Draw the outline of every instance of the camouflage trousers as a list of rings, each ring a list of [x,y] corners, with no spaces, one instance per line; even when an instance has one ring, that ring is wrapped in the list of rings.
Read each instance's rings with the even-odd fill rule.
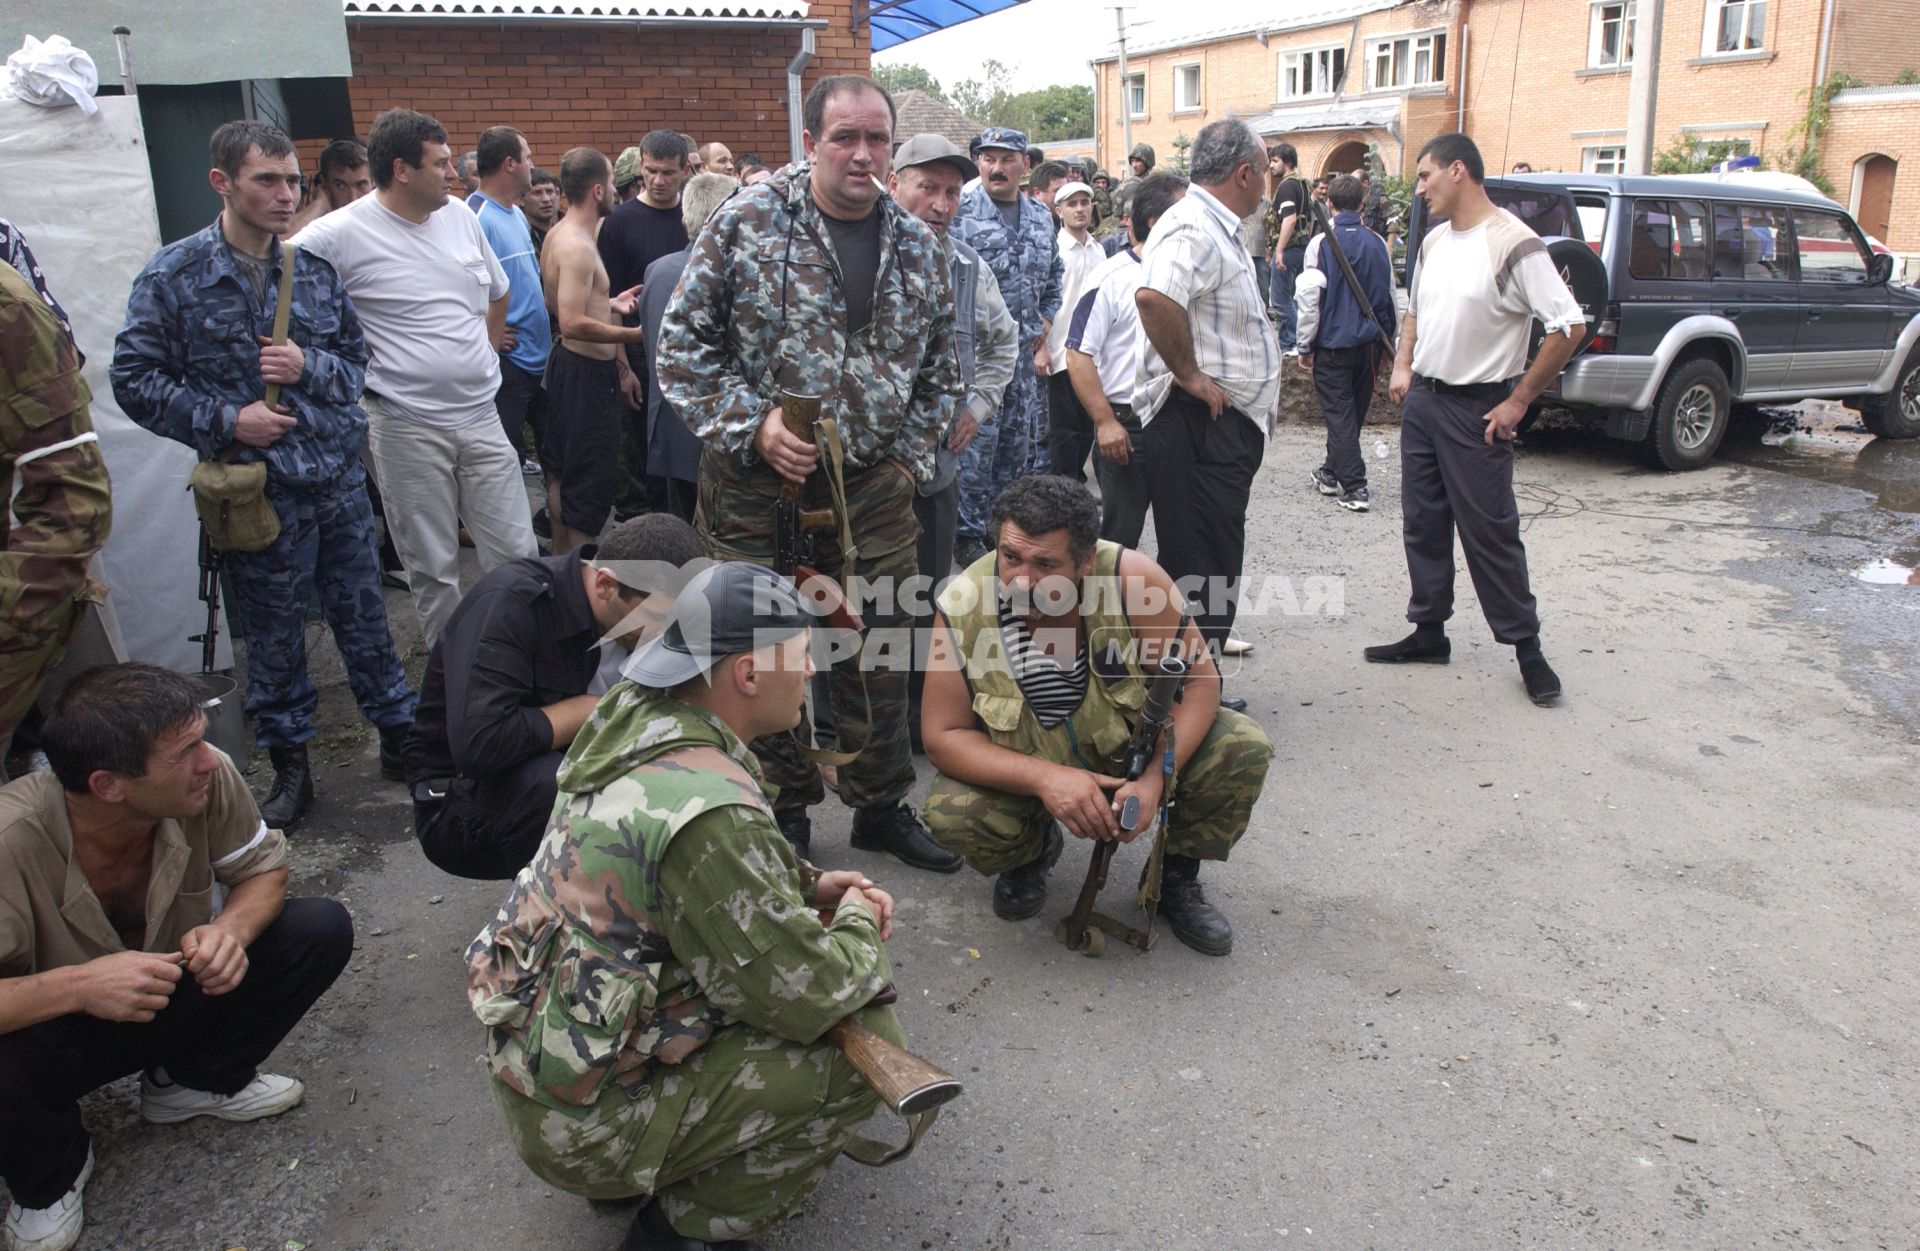
[[[854,603],[869,629],[858,653],[835,660],[829,676],[830,708],[840,744],[859,753],[855,760],[839,767],[838,794],[850,808],[886,807],[904,800],[915,781],[907,725],[912,633],[909,602],[893,591],[917,573],[918,524],[913,507],[916,486],[905,469],[890,460],[862,470],[849,470],[845,484],[853,540],[858,551],[850,573],[878,589]],[[772,512],[782,480],[764,464],[744,469],[736,460],[707,451],[701,461],[696,526],[710,556],[722,560],[746,560],[771,565],[773,558]],[[812,728],[804,722],[796,731],[760,737],[751,744],[762,765],[766,781],[778,787],[776,807],[782,810],[821,803],[826,795],[818,767],[805,754]],[[814,532],[812,568],[838,580],[846,564],[837,530]],[[806,509],[832,507],[824,470],[809,479],[801,504]],[[816,649],[827,642],[816,630]],[[817,649],[816,664],[828,667]]]
[[[391,637],[380,584],[373,515],[365,488],[364,470],[355,462],[335,482],[314,490],[298,490],[270,485],[266,494],[280,520],[281,534],[271,546],[259,552],[228,552],[223,557],[238,610],[233,616],[244,639],[247,682],[245,706],[258,746],[295,746],[309,741],[316,731],[317,691],[307,671],[305,628],[308,605],[316,593],[344,665],[349,686],[364,717],[378,727],[410,724],[416,702]]]
[[[798,1214],[856,1129],[880,1107],[879,1098],[831,1043],[798,1044],[738,1023],[720,1030],[680,1066],[658,1066],[652,1081],[636,1097],[614,1084],[590,1107],[561,1111],[527,1098],[497,1081],[492,1084],[514,1146],[535,1174],[560,1189],[592,1198],[616,1198],[652,1193],[681,1235],[713,1241],[746,1238]],[[857,1014],[865,1028],[904,1047],[905,1036],[889,1007],[870,1007]]]
[[[1269,766],[1273,746],[1253,718],[1222,708],[1202,743],[1177,776],[1175,800],[1169,811],[1167,853],[1223,862],[1246,831]],[[1039,799],[978,788],[941,774],[933,782],[920,816],[934,838],[980,873],[994,876],[1029,862],[1041,855],[1051,818]]]
[[[1024,349],[998,412],[981,427],[961,455],[959,470],[960,496],[957,532],[959,546],[971,542],[985,542],[993,504],[1013,480],[1032,472],[1047,472],[1047,439],[1046,390],[1034,372],[1031,354]]]
[[[33,705],[48,674],[61,663],[70,639],[87,605],[74,599],[34,615],[0,619],[0,754],[4,754],[12,735]]]

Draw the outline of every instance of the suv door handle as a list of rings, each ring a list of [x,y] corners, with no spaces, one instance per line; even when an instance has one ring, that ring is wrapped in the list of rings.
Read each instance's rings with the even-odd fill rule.
[[[1821,319],[1822,315],[1822,311],[1816,308],[1807,309],[1805,316],[1808,321],[1816,321]]]
[[[1738,319],[1742,314],[1743,310],[1737,307],[1729,308],[1723,310],[1723,315],[1730,319]]]

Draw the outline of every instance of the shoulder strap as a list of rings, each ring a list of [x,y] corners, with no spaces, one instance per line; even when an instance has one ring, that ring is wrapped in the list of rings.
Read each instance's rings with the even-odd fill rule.
[[[282,247],[282,266],[273,326],[272,342],[276,346],[282,346],[286,342],[290,317],[290,310],[297,256],[297,248],[289,243]],[[264,399],[266,406],[273,409],[278,402],[281,388],[280,384],[268,384]]]

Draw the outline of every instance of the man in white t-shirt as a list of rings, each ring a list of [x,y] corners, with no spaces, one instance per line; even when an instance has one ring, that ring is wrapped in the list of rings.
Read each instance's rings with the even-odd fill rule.
[[[1136,297],[1145,273],[1139,255],[1158,219],[1186,193],[1187,180],[1172,171],[1157,171],[1135,181],[1130,189],[1129,243],[1087,276],[1082,293],[1064,317],[1068,327],[1062,357],[1080,405],[1088,415],[1098,450],[1094,460],[1102,507],[1101,538],[1138,548],[1150,502],[1144,459],[1136,456],[1142,426],[1131,405],[1143,340]]]
[[[1517,217],[1493,204],[1483,188],[1484,164],[1476,145],[1463,134],[1447,133],[1428,142],[1418,156],[1416,188],[1438,224],[1423,239],[1390,387],[1391,397],[1402,405],[1401,439],[1403,534],[1412,590],[1407,615],[1416,631],[1398,642],[1364,649],[1365,659],[1378,663],[1447,663],[1451,649],[1443,627],[1453,608],[1453,533],[1457,529],[1477,596],[1496,640],[1514,646],[1526,691],[1535,704],[1549,704],[1561,696],[1560,681],[1542,654],[1513,487],[1513,437],[1528,407],[1558,374],[1581,337],[1585,318],[1540,240]],[[1547,332],[1530,367],[1527,361],[1531,324],[1537,317]]]
[[[312,223],[290,242],[332,263],[359,314],[370,353],[363,406],[369,419],[369,445],[390,531],[406,570],[425,639],[431,645],[459,601],[458,528],[463,521],[474,540],[483,570],[537,553],[519,463],[495,411],[510,283],[473,213],[447,197],[456,177],[445,130],[432,117],[396,108],[376,118],[367,142],[375,193]]]
[[[1054,371],[1047,377],[1049,418],[1048,461],[1052,473],[1085,481],[1084,466],[1096,440],[1090,418],[1077,399],[1067,371],[1067,325],[1071,312],[1088,287],[1089,276],[1109,258],[1104,248],[1091,234],[1093,211],[1092,190],[1085,182],[1074,180],[1062,183],[1053,193],[1054,210],[1062,223],[1055,239],[1063,266],[1062,302],[1048,332],[1048,349]]]

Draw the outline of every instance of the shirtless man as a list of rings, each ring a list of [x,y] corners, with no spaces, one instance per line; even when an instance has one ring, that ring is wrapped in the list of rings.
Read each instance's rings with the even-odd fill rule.
[[[611,319],[632,314],[640,288],[636,286],[609,299],[609,280],[595,243],[600,224],[617,206],[611,164],[600,151],[583,147],[570,150],[562,158],[559,178],[568,209],[547,237],[541,257],[543,290],[562,337],[548,365],[549,414],[541,461],[547,473],[553,552],[565,552],[596,539],[612,508],[619,460],[620,396],[635,387],[620,345],[641,340],[642,330]]]

